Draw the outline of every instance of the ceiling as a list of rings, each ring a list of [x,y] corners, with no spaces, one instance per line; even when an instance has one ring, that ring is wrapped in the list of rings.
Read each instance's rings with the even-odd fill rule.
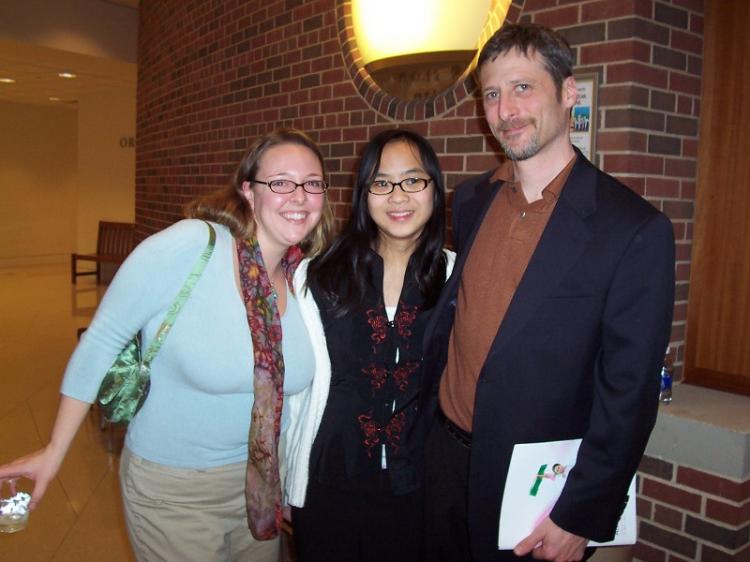
[[[83,96],[120,89],[134,91],[136,80],[136,65],[120,61],[78,54],[51,48],[5,40],[0,40],[0,79],[7,76],[16,80],[13,84],[0,83],[0,100],[14,102],[40,104],[75,103]],[[67,79],[57,76],[61,72],[71,72],[77,74],[75,79]]]
[[[134,92],[137,78],[136,65],[125,61],[82,54],[31,43],[4,38],[0,38],[0,78],[11,78],[15,80],[13,84],[0,83],[0,101],[49,105],[60,104],[74,106],[82,97],[115,90]],[[107,3],[115,4],[137,9],[139,0],[100,0]],[[62,72],[71,72],[76,74],[76,79],[67,79],[57,76]]]

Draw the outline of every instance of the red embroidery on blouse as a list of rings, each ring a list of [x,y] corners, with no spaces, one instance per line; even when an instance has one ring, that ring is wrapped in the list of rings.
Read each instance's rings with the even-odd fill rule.
[[[363,443],[367,449],[368,458],[372,458],[372,449],[381,442],[381,434],[384,432],[389,445],[396,451],[399,449],[401,435],[406,422],[406,413],[402,411],[394,415],[389,421],[384,429],[375,421],[372,418],[371,414],[362,414],[357,418],[364,435]]]
[[[390,445],[393,447],[394,451],[398,449],[400,441],[400,435],[403,430],[405,423],[405,412],[402,411],[392,417],[387,425],[385,429],[386,436]]]
[[[377,367],[373,362],[370,365],[360,370],[371,379],[370,380],[373,392],[379,390],[384,384],[387,378],[387,370],[382,367]]]
[[[380,443],[380,434],[382,430],[376,422],[372,418],[371,414],[360,414],[357,419],[364,434],[364,439],[363,443],[367,448],[368,459],[372,457],[372,448],[376,445]]]
[[[411,361],[397,367],[396,368],[393,373],[394,380],[398,389],[402,392],[406,390],[409,384],[409,377],[418,369],[418,362]]]
[[[395,322],[399,335],[403,338],[409,338],[412,334],[410,327],[416,319],[419,310],[418,306],[410,306],[402,302],[400,302],[399,310],[395,318]]]
[[[386,336],[387,319],[379,309],[367,309],[366,313],[368,318],[368,323],[372,329],[371,340],[376,344],[380,344],[385,340]]]

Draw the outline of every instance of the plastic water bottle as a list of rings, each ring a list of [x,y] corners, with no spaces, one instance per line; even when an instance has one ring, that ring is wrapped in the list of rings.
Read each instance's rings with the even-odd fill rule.
[[[673,365],[670,356],[670,348],[667,347],[661,371],[661,381],[659,399],[662,403],[669,404],[672,400]]]

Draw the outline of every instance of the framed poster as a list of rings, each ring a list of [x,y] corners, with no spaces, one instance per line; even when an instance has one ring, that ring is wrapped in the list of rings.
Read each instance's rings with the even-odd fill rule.
[[[570,133],[571,142],[586,156],[589,161],[594,162],[595,154],[596,121],[597,111],[596,98],[597,94],[598,74],[583,74],[575,76],[578,92],[578,100],[571,110]]]

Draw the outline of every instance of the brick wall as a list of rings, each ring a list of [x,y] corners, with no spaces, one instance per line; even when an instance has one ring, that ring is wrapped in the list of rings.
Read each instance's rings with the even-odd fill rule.
[[[497,146],[483,121],[472,75],[451,91],[428,101],[403,103],[382,92],[358,65],[356,49],[351,39],[349,0],[274,0],[264,1],[142,0],[140,8],[136,175],[136,219],[140,237],[166,227],[180,217],[182,205],[194,196],[224,185],[251,139],[280,125],[298,127],[311,133],[322,144],[332,185],[330,197],[339,222],[347,215],[354,169],[361,146],[378,130],[395,125],[410,127],[429,137],[440,155],[449,189],[465,178],[497,164]],[[668,214],[675,224],[678,258],[678,281],[672,344],[677,350],[676,375],[679,380],[685,329],[695,186],[702,43],[702,0],[514,0],[508,19],[540,22],[561,29],[576,50],[579,71],[599,74],[597,163]]]
[[[634,550],[635,559],[647,562],[671,562],[699,560],[705,562],[737,562],[750,560],[750,479],[740,482],[647,456],[643,459],[639,472],[639,493],[637,509],[640,520],[639,541]]]

